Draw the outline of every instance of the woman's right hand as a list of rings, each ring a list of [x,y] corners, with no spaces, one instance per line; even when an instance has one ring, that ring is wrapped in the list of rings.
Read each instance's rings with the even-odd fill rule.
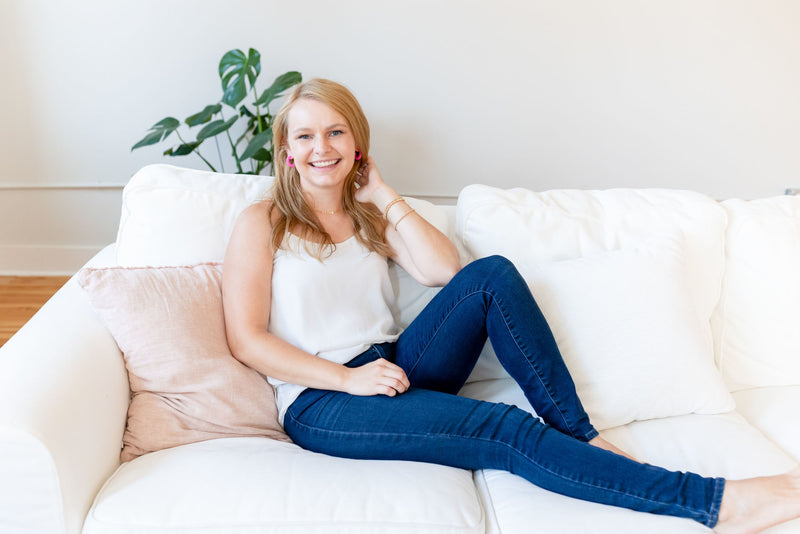
[[[368,396],[380,394],[390,396],[394,396],[403,393],[411,386],[404,370],[397,365],[382,358],[381,358],[359,367],[349,368],[345,384],[345,391],[353,395]]]

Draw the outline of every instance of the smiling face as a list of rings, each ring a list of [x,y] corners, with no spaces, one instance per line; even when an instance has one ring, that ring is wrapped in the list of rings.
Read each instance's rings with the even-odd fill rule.
[[[299,99],[292,106],[287,117],[286,153],[293,158],[304,191],[327,190],[334,188],[341,189],[355,162],[356,143],[353,133],[345,117],[324,103],[309,99]]]

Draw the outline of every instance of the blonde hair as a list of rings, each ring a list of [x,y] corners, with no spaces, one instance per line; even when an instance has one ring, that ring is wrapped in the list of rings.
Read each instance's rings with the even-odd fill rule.
[[[322,259],[323,250],[334,251],[335,245],[303,195],[298,171],[287,164],[286,140],[288,132],[288,115],[294,104],[301,99],[313,100],[325,104],[345,118],[353,134],[356,146],[360,151],[364,160],[368,159],[370,138],[369,124],[357,100],[347,88],[333,81],[322,79],[313,79],[297,86],[287,98],[273,121],[274,160],[273,164],[275,179],[272,192],[273,210],[277,207],[278,217],[273,219],[272,246],[274,250],[280,248],[285,236],[291,229],[299,227],[300,235],[304,237],[308,253]],[[377,207],[356,201],[354,184],[357,177],[358,165],[354,165],[345,180],[343,191],[343,207],[353,220],[356,239],[369,249],[385,256],[391,255],[392,250],[384,238],[386,223]],[[310,249],[309,237],[319,240],[320,244],[315,250]]]

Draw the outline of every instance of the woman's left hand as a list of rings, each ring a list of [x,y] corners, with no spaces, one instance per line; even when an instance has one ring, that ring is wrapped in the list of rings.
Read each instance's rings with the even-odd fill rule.
[[[392,196],[391,192],[387,193],[388,187],[384,181],[375,163],[374,159],[370,155],[360,169],[356,179],[356,183],[358,187],[354,197],[358,202],[367,203],[372,203],[379,207],[381,202],[385,196]]]
[[[421,216],[412,214],[413,210],[407,202],[400,202],[401,196],[385,183],[373,159],[369,156],[356,180],[358,187],[355,193],[355,200],[364,203],[373,203],[387,220],[385,239],[394,252],[390,257],[408,272],[416,281],[429,286],[444,286],[461,268],[458,252],[448,238]],[[398,224],[402,218],[404,227],[402,236],[398,231]]]

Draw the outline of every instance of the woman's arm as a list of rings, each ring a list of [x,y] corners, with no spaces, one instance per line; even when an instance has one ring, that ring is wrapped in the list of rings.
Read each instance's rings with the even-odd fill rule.
[[[408,389],[408,380],[400,367],[381,359],[359,368],[349,368],[308,353],[268,332],[271,303],[271,290],[273,259],[271,239],[270,204],[263,202],[247,208],[239,217],[232,233],[226,253],[223,272],[223,305],[228,343],[233,355],[244,364],[268,376],[290,383],[321,389],[344,391],[356,395],[384,394],[392,396]]]
[[[456,248],[448,238],[416,212],[404,201],[395,201],[401,197],[383,180],[371,156],[361,174],[365,177],[358,181],[360,186],[356,194],[356,199],[361,202],[372,202],[387,218],[386,240],[395,252],[391,258],[407,271],[416,281],[428,286],[444,286],[461,268],[459,256]]]

